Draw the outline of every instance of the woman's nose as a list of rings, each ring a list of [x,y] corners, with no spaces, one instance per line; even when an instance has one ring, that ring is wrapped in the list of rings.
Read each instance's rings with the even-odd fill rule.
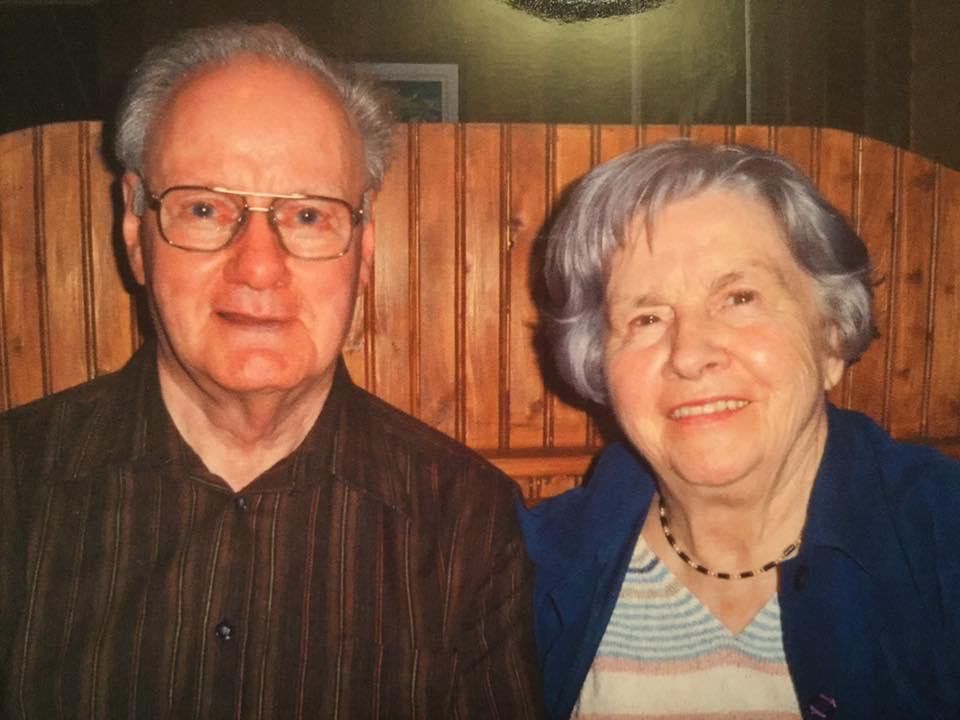
[[[691,313],[682,315],[678,313],[671,329],[669,367],[677,376],[689,379],[697,379],[709,370],[726,366],[728,355],[722,331],[717,322],[705,313]]]

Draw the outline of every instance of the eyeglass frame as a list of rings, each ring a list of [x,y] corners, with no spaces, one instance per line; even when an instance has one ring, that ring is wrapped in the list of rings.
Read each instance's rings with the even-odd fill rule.
[[[146,205],[155,212],[158,231],[161,237],[168,245],[188,252],[211,253],[223,250],[230,246],[241,233],[251,212],[265,213],[269,224],[275,231],[281,246],[291,256],[302,260],[315,261],[334,260],[342,257],[348,253],[353,242],[355,229],[362,224],[366,216],[365,209],[361,207],[357,208],[344,199],[330,196],[296,193],[279,194],[236,190],[218,186],[190,185],[172,185],[158,194],[154,193],[141,178],[142,187],[147,197]],[[173,242],[167,237],[161,222],[162,199],[174,190],[205,190],[224,194],[241,198],[243,204],[241,212],[234,224],[234,229],[227,240],[219,247],[208,249],[186,247]],[[347,208],[350,214],[351,224],[351,232],[345,248],[339,254],[317,257],[303,257],[292,252],[287,246],[282,233],[277,226],[274,204],[279,200],[311,200],[333,201]],[[250,206],[246,197],[261,198],[268,198],[273,201],[266,207]]]

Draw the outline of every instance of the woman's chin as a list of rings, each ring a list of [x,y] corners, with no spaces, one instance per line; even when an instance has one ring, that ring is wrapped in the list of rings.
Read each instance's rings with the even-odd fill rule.
[[[667,482],[676,481],[688,486],[695,486],[703,488],[729,488],[753,474],[761,460],[755,456],[748,456],[741,453],[734,455],[716,452],[710,453],[699,453],[687,452],[671,457],[659,468],[655,467],[660,477]]]

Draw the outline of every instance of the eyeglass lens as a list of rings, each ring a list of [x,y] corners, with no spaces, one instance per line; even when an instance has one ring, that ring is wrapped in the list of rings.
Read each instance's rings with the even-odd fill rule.
[[[186,249],[209,251],[220,249],[229,243],[247,220],[244,204],[240,196],[203,188],[172,188],[162,195],[159,220],[161,232],[170,244]],[[286,249],[293,255],[304,258],[328,258],[342,255],[349,246],[353,228],[351,210],[347,204],[334,199],[317,198],[291,199],[274,199],[268,212],[273,225],[279,234]],[[263,211],[258,206],[252,211]]]

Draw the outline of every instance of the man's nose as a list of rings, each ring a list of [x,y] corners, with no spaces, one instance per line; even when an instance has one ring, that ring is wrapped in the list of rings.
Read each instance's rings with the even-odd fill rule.
[[[288,261],[290,256],[283,246],[281,240],[268,212],[258,209],[248,211],[245,221],[228,250],[232,255],[226,269],[227,280],[258,289],[266,289],[284,284],[289,274]]]
[[[670,343],[670,354],[668,364],[670,371],[680,377],[690,379],[698,379],[708,370],[725,367],[729,359],[723,330],[718,321],[705,313],[692,312],[683,314],[677,313],[671,328]]]

